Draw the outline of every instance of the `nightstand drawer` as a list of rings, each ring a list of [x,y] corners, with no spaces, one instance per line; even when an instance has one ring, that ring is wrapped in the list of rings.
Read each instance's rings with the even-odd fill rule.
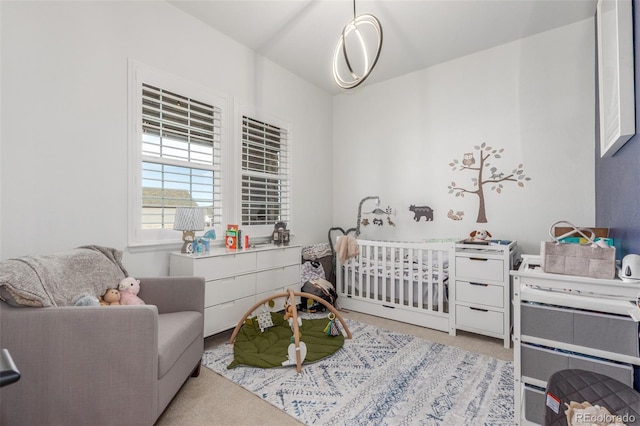
[[[256,274],[246,274],[215,280],[205,282],[205,308],[230,301],[236,299],[247,297],[255,294]]]
[[[267,251],[257,251],[257,269],[285,266],[301,263],[301,251],[300,247],[296,246],[294,247],[288,247],[272,249]]]
[[[504,318],[504,313],[478,308],[460,305],[456,305],[456,326],[460,326],[464,327],[488,332],[498,334],[504,334],[504,326],[503,322]]]
[[[256,266],[256,252],[249,252],[247,253],[236,253],[217,256],[205,257],[197,259],[193,264],[193,276],[203,276],[207,280],[215,279],[225,277],[255,270]]]
[[[505,288],[503,286],[461,281],[456,281],[456,300],[473,304],[480,304],[500,308],[502,308],[504,304],[503,292]]]
[[[504,281],[504,261],[497,259],[490,259],[478,257],[470,257],[456,256],[456,277],[462,277],[469,278],[474,281],[490,280],[493,281]]]

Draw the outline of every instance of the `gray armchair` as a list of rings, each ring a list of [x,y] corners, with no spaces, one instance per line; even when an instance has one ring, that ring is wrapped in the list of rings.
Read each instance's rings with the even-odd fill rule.
[[[0,300],[0,347],[8,349],[21,374],[20,381],[0,389],[0,425],[72,425],[77,424],[150,425],[154,423],[189,376],[198,376],[203,346],[204,279],[195,277],[161,277],[157,278],[141,278],[141,289],[138,295],[147,304],[138,306],[74,306],[18,307]]]

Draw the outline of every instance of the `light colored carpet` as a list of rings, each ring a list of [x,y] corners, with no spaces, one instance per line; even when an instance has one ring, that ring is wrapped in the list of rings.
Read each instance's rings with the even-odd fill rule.
[[[157,426],[176,425],[301,425],[295,419],[232,382],[206,368],[202,368],[200,376],[188,380],[157,422]],[[411,334],[431,341],[461,348],[468,351],[486,355],[503,360],[513,361],[513,350],[503,348],[502,341],[469,333],[460,332],[454,337],[442,332],[354,312],[343,313],[343,317],[402,333]],[[205,350],[227,342],[231,332],[229,331],[206,339]]]

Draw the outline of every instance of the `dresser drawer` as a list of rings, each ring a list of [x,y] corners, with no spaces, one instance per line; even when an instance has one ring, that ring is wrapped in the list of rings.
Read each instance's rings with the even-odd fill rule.
[[[261,269],[284,266],[301,263],[301,248],[297,246],[293,247],[286,247],[261,251],[257,251],[257,269]]]
[[[293,265],[291,266],[283,267],[275,269],[263,271],[256,274],[256,293],[260,293],[276,289],[280,289],[300,282],[300,265]]]
[[[203,257],[195,259],[193,276],[203,276],[207,280],[220,278],[238,274],[255,270],[256,266],[256,252],[251,252],[243,253],[239,253],[227,254],[219,256]]]
[[[629,386],[633,387],[633,369],[631,365],[614,363],[590,357],[586,357],[578,354],[544,348],[526,344],[523,344],[521,348],[521,375],[547,382],[551,375],[558,371],[566,369],[580,369],[591,371],[609,376]]]
[[[204,316],[204,335],[205,337],[233,328],[243,319],[242,316],[252,307],[255,302],[254,296],[253,296],[209,307],[205,309]]]
[[[499,259],[488,259],[480,257],[470,257],[456,256],[456,277],[461,277],[469,278],[474,281],[490,280],[495,281],[504,281],[504,261]]]
[[[256,278],[255,274],[244,274],[216,280],[206,281],[205,286],[205,308],[215,305],[228,302],[232,300],[247,297],[255,294],[255,286]]]
[[[456,300],[468,303],[476,304],[480,304],[493,307],[502,308],[504,304],[504,300],[503,295],[504,287],[499,285],[493,285],[462,281],[456,281]]]
[[[461,326],[467,328],[484,331],[497,334],[504,334],[504,326],[503,322],[505,313],[461,305],[456,305],[456,326]]]
[[[295,292],[300,292],[300,284],[292,284],[294,285],[285,286],[256,294],[255,298],[255,302],[257,303],[277,293],[288,293],[289,288]],[[282,298],[273,299],[275,305],[271,307],[267,304],[266,308],[271,311],[277,312],[283,310],[286,298],[282,296]],[[300,296],[295,296],[295,303],[296,305],[300,303]]]

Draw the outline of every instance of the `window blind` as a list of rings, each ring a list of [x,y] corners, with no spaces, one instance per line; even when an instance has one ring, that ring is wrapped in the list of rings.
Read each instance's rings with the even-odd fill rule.
[[[290,218],[290,174],[289,170],[290,162],[287,130],[243,115],[242,132],[242,225],[272,225],[279,221],[288,222]]]
[[[222,222],[221,177],[221,108],[143,83],[142,90],[142,229],[172,228],[176,207],[201,207],[205,209],[207,227],[219,226]]]

